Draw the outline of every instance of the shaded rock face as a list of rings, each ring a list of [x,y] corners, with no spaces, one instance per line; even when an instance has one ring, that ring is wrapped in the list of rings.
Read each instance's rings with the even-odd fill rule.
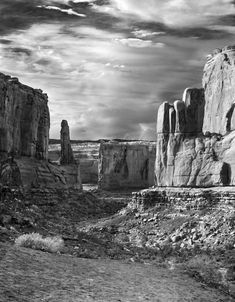
[[[62,189],[67,189],[71,188],[76,189],[82,189],[80,176],[80,172],[77,165],[68,165],[62,166],[54,165],[45,160],[41,161],[28,157],[23,157],[13,160],[15,161],[8,160],[1,162],[1,166],[0,183],[7,186],[22,187],[26,190],[33,188]]]
[[[0,73],[0,185],[22,187],[27,190],[33,188],[41,188],[45,189],[56,188],[66,189],[71,188],[81,190],[80,167],[75,162],[71,154],[65,152],[65,156],[66,160],[64,166],[54,165],[48,162],[48,151],[49,135],[50,117],[47,102],[48,102],[47,95],[43,94],[41,90],[31,88],[20,83],[17,78],[11,78]],[[66,135],[63,143],[66,148]],[[67,144],[70,146],[69,133]]]
[[[132,188],[146,188],[154,184],[154,166],[156,150],[154,143],[145,143],[137,142],[127,143],[109,142],[107,143],[101,143],[100,149],[98,175],[98,182],[99,188],[106,190]]]
[[[203,130],[204,132],[208,131],[222,134],[223,135],[232,130],[235,130],[235,113],[234,109],[235,103],[235,46],[224,47],[222,50],[218,49],[209,57],[204,69],[203,78],[203,86],[205,90],[205,113],[203,125]]]
[[[62,120],[61,125],[61,130],[60,134],[61,142],[61,157],[60,162],[62,165],[67,164],[72,164],[76,163],[70,141],[70,133],[68,123],[66,120]]]
[[[197,186],[201,187],[235,185],[235,130],[234,102],[235,90],[235,67],[234,65],[235,47],[227,47],[222,50],[217,50],[208,60],[204,68],[203,83],[203,89],[189,88],[186,89],[181,100],[175,101],[173,105],[166,102],[159,106],[157,124],[157,144],[155,170],[156,180],[156,186],[188,186],[192,187]]]
[[[48,102],[47,95],[43,94],[41,90],[33,89],[20,83],[17,78],[11,78],[10,76],[6,76],[0,73],[0,157],[5,159],[8,155],[15,156],[26,156],[35,157],[39,159],[47,159],[50,121],[49,112],[47,102]]]
[[[95,142],[95,143],[91,142],[87,143],[88,142],[74,143],[74,141],[71,145],[73,152],[75,160],[80,166],[80,172],[83,185],[84,184],[97,184],[98,182],[98,166],[99,148],[100,144]],[[60,162],[61,154],[61,144],[55,144],[51,143],[50,145],[49,143],[49,148],[48,157],[51,162],[58,163]]]

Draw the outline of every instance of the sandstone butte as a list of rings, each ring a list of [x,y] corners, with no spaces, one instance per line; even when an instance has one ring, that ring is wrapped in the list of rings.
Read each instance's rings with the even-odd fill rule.
[[[61,140],[62,152],[61,165],[51,164],[48,160],[48,150],[49,138],[50,116],[48,106],[48,97],[39,89],[34,89],[20,83],[17,78],[13,78],[0,73],[0,184],[21,187],[26,189],[37,188],[66,189],[68,188],[81,189],[81,181],[80,176],[79,163],[73,160],[72,150],[70,144],[68,122],[62,121],[62,142]]]
[[[132,146],[132,144],[115,144],[109,143],[102,145],[100,151],[99,184],[101,188],[122,187],[144,187],[152,185],[155,176],[155,186],[190,187],[203,187],[235,185],[235,114],[234,110],[235,102],[235,46],[230,46],[222,49],[217,49],[209,56],[204,68],[202,83],[202,88],[188,88],[184,91],[182,100],[176,100],[173,105],[165,101],[158,109],[155,171],[154,176],[151,171],[155,159],[153,155],[155,146],[149,150],[149,146]],[[48,149],[50,118],[47,95],[39,89],[34,89],[20,83],[17,78],[13,78],[0,73],[0,169],[1,173],[0,180],[1,184],[29,187],[54,187],[58,188],[71,187],[81,189],[80,167],[73,154],[70,142],[68,122],[64,120],[61,125],[61,154],[60,165],[53,164],[48,161]]]
[[[235,73],[235,46],[229,46],[222,49],[216,49],[208,58],[204,68],[202,83],[203,88],[187,88],[183,94],[182,100],[177,100],[172,104],[165,102],[159,107],[157,121],[157,140],[155,169],[156,185],[160,187],[162,186],[199,187],[222,186],[235,185]]]
[[[119,142],[112,141],[108,142],[102,142],[100,146],[99,154],[98,177],[98,187],[105,190],[122,189],[130,188],[135,189],[140,189],[147,188],[154,185],[154,167],[156,155],[156,144],[152,142],[137,141],[133,142]]]

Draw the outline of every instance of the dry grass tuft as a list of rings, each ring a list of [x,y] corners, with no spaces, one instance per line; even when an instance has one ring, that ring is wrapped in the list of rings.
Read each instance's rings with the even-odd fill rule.
[[[18,237],[15,241],[15,245],[19,247],[24,247],[33,249],[38,250],[54,253],[60,252],[64,247],[64,240],[61,238],[57,236],[53,237],[47,237],[43,238],[41,234],[36,233],[33,233],[29,234],[25,234]]]

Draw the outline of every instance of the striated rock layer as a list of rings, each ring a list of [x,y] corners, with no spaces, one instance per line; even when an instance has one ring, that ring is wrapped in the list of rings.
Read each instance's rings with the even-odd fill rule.
[[[113,142],[112,141],[107,143],[101,143],[100,150],[98,180],[99,188],[107,190],[125,188],[146,188],[154,184],[154,166],[156,150],[154,143],[140,142],[131,142],[127,143]]]
[[[235,130],[234,104],[235,86],[235,47],[227,47],[222,50],[217,50],[208,60],[204,68],[203,85],[203,89],[189,88],[186,89],[181,100],[175,101],[173,105],[166,102],[159,106],[157,124],[157,144],[155,169],[156,181],[156,186],[199,186],[203,187],[231,185],[235,185]]]

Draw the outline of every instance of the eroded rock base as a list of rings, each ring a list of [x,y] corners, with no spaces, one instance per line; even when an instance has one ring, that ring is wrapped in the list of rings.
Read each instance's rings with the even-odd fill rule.
[[[201,188],[186,188],[168,187],[164,188],[158,187],[159,188],[148,189],[137,192],[133,192],[132,197],[132,201],[133,205],[137,207],[139,211],[143,210],[143,211],[149,208],[158,206],[160,207],[168,207],[173,206],[183,210],[196,209],[200,210],[211,207],[212,208],[218,203],[228,205],[234,210],[235,208],[235,187],[223,187]]]

